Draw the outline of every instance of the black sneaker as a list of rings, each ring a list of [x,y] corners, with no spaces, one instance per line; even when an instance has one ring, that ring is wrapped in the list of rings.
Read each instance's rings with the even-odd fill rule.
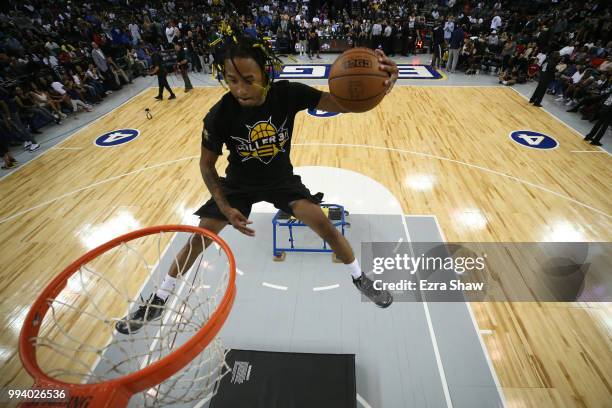
[[[145,324],[147,322],[160,319],[164,309],[165,301],[160,298],[155,294],[152,294],[148,300],[133,313],[125,317],[116,323],[115,327],[118,332],[127,335],[135,333],[141,329]]]
[[[176,99],[176,96],[177,95],[173,94],[167,99],[170,100]]]
[[[162,96],[159,95],[154,98],[157,100],[161,100],[159,101],[163,100],[163,96]]]
[[[353,282],[357,289],[364,295],[381,308],[385,308],[391,305],[393,301],[393,297],[388,291],[384,290],[378,290],[374,288],[373,281],[366,276],[366,275],[362,273],[361,277],[357,279],[353,278]]]

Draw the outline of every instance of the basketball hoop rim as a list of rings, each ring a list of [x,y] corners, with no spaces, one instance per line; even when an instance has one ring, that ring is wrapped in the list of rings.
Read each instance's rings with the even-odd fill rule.
[[[140,229],[117,237],[91,250],[70,264],[48,284],[34,302],[27,315],[19,337],[19,354],[25,369],[34,379],[36,384],[52,385],[70,390],[77,390],[81,393],[95,392],[102,390],[121,389],[133,394],[149,389],[173,375],[195,358],[212,340],[218,333],[225,322],[233,305],[236,293],[236,266],[233,254],[226,242],[213,232],[203,228],[185,225],[161,225]],[[38,336],[40,325],[34,321],[41,323],[49,308],[46,299],[53,299],[66,287],[69,277],[79,270],[80,266],[124,242],[160,232],[186,232],[204,235],[220,245],[228,257],[230,272],[227,287],[219,305],[202,328],[191,338],[180,347],[160,360],[136,372],[110,380],[92,384],[79,384],[64,382],[48,376],[39,366],[36,360],[36,350],[30,339]]]

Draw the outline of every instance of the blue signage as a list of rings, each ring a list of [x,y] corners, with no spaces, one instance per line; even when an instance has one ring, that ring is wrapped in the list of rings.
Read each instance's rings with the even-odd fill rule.
[[[528,130],[518,130],[511,133],[510,136],[512,140],[519,144],[530,148],[546,150],[547,149],[553,149],[558,147],[558,142],[552,137],[539,132],[532,131]]]
[[[100,136],[95,140],[95,145],[102,147],[114,147],[131,141],[138,137],[140,133],[138,129],[118,129],[107,133]]]
[[[331,64],[290,64],[284,66],[280,72],[275,72],[275,78],[280,79],[328,79]],[[442,75],[432,67],[428,65],[408,64],[398,64],[398,71],[399,79],[441,79]]]
[[[336,112],[328,112],[323,110],[313,109],[309,109],[308,108],[307,113],[312,116],[322,118],[326,118],[336,116],[341,114],[342,113]]]

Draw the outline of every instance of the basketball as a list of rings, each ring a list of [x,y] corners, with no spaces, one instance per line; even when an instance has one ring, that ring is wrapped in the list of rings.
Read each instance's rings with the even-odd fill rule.
[[[388,73],[380,70],[377,54],[373,50],[366,48],[353,48],[342,53],[336,60],[330,70],[328,85],[331,93],[342,107],[352,112],[364,112],[372,109],[379,104],[385,95],[386,89],[384,82],[390,77]]]

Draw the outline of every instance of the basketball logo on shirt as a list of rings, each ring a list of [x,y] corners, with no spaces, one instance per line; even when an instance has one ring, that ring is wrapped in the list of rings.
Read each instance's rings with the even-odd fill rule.
[[[272,122],[271,116],[267,121],[260,121],[251,126],[246,125],[249,132],[248,139],[241,138],[232,136],[231,138],[239,143],[236,147],[238,154],[243,157],[243,162],[252,158],[259,159],[262,163],[267,164],[280,152],[285,152],[284,147],[289,138],[289,134],[285,126],[285,121],[278,129]]]

